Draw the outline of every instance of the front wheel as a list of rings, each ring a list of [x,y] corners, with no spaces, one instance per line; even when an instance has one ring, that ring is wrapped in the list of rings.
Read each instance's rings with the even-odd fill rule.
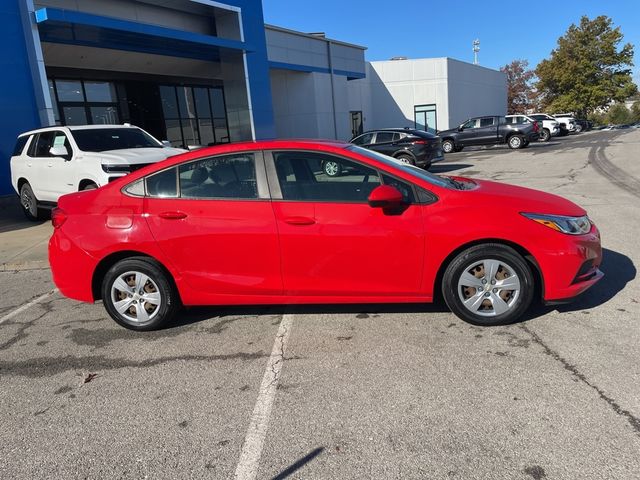
[[[455,148],[455,145],[453,141],[449,139],[442,141],[442,148],[444,153],[450,153],[454,152]]]
[[[523,147],[524,141],[523,137],[520,135],[512,135],[508,140],[508,144],[509,148],[514,149],[518,149]]]
[[[110,316],[119,324],[129,329],[141,331],[154,330],[171,320],[179,306],[178,293],[167,275],[157,263],[144,257],[132,257],[121,261],[112,266],[105,276],[102,285],[102,297],[105,308]]]
[[[443,277],[442,289],[444,298],[448,306],[454,314],[463,320],[476,325],[491,326],[512,323],[520,318],[531,304],[534,292],[534,280],[531,270],[524,259],[512,248],[499,244],[485,244],[471,247],[457,255],[448,266]]]

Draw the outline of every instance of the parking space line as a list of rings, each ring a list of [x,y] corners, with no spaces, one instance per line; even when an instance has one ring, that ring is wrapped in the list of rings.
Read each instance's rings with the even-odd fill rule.
[[[254,480],[257,475],[260,459],[268,427],[272,407],[280,377],[286,347],[294,316],[286,313],[282,318],[271,353],[265,371],[251,419],[245,438],[239,462],[235,472],[235,479],[240,480]]]
[[[57,292],[59,290],[56,288],[49,292],[40,296],[21,306],[14,310],[8,314],[0,318],[0,324],[1,324],[17,315],[26,310],[32,306],[38,303]]]

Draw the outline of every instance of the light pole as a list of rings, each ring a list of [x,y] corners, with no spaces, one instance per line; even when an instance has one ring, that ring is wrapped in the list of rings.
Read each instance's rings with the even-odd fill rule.
[[[474,40],[472,44],[473,44],[474,60],[474,64],[477,65],[479,64],[478,57],[478,53],[480,50],[480,41],[481,40],[477,39],[475,40]]]

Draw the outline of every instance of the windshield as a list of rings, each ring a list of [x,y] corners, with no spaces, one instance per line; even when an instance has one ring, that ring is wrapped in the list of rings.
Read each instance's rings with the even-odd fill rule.
[[[445,188],[455,187],[450,180],[433,174],[421,168],[402,162],[393,158],[374,151],[353,145],[347,147],[347,149],[367,157],[380,161],[389,166],[406,172],[418,179],[424,180],[434,185]]]
[[[73,136],[80,150],[87,152],[100,152],[113,150],[143,148],[163,148],[162,144],[145,132],[137,128],[98,128],[96,129],[81,129],[72,131]]]

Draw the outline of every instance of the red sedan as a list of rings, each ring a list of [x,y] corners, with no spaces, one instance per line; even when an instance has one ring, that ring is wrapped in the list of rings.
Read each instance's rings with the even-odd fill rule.
[[[581,293],[604,276],[599,269],[602,254],[599,233],[582,208],[561,197],[516,186],[459,177],[440,177],[378,153],[340,142],[268,141],[219,146],[190,152],[144,168],[99,189],[63,196],[52,216],[55,229],[49,245],[49,257],[55,283],[65,296],[89,303],[101,299],[113,320],[130,329],[154,330],[172,318],[181,306],[206,305],[431,302],[440,290],[449,308],[462,319],[478,325],[505,324],[520,318],[536,296],[547,302],[563,302]],[[327,165],[339,168],[340,176],[327,176]]]

